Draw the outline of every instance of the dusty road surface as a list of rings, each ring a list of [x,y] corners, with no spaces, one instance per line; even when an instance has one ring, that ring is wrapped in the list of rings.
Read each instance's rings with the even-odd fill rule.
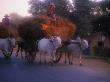
[[[36,61],[32,64],[28,64],[22,59],[20,57],[16,58],[14,53],[12,57],[10,60],[8,60],[4,59],[0,53],[0,82],[110,82],[110,62],[107,62],[103,60],[97,59],[83,59],[83,66],[79,66],[77,57],[74,61],[74,64],[72,65],[65,64],[62,62],[59,63],[54,65],[55,66],[50,66],[49,64],[45,64],[39,65],[38,61],[37,63],[37,58]]]

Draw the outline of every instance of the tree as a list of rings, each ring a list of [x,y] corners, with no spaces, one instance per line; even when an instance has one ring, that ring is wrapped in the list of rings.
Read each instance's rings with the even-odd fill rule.
[[[102,32],[108,37],[110,37],[110,27],[109,29],[110,25],[110,22],[109,24],[110,20],[110,14],[106,15],[104,15],[100,17],[93,21],[94,29],[94,31],[98,32]]]
[[[69,10],[70,7],[68,6],[69,4],[68,5],[68,0],[43,0],[45,1],[37,0],[30,0],[29,2],[30,8],[29,12],[33,14],[31,15],[35,15],[33,16],[39,15],[46,14],[49,4],[53,2],[55,4],[56,8],[56,14],[60,16],[67,17],[69,12],[70,12],[70,8]]]
[[[110,21],[109,19],[110,19],[110,1],[109,0],[103,0],[104,1],[98,2],[98,3],[94,3],[94,6],[92,7],[93,9],[94,10],[93,13],[94,13],[94,11],[97,12],[95,14],[93,14],[93,20],[92,20],[92,24],[93,24],[94,28],[93,28],[93,32],[95,31],[95,32],[103,32],[105,35],[107,35],[107,36],[110,35],[109,32],[110,31],[109,26],[110,26],[109,21]],[[100,12],[102,12],[100,13]],[[97,13],[97,14],[96,14]]]
[[[105,0],[101,2],[100,5],[101,8],[104,14],[106,14],[110,13],[110,0]]]
[[[78,26],[77,31],[77,35],[79,36],[86,37],[88,34],[89,33],[92,31],[92,25],[90,24],[91,18],[90,12],[91,10],[91,6],[88,5],[90,5],[90,1],[88,0],[75,0],[75,11],[73,12],[76,16],[78,18],[77,21],[77,28]]]
[[[75,0],[75,7],[77,14],[79,14],[81,16],[90,15],[90,4],[89,0]]]
[[[29,0],[29,3],[30,7],[29,12],[34,16],[45,13],[46,9],[47,9],[48,1],[49,0],[45,1],[35,0]]]
[[[67,17],[69,11],[67,9],[67,4],[66,0],[65,1],[63,0],[54,0],[54,2],[56,6],[56,14],[60,15],[61,16]]]

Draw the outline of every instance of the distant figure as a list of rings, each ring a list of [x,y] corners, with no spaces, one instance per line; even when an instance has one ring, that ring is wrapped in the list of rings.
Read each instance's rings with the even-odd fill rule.
[[[47,11],[47,15],[55,19],[55,4],[54,3],[50,3],[50,4]]]
[[[9,26],[10,24],[9,16],[6,14],[2,20],[2,24],[6,26]]]
[[[89,44],[87,40],[86,39],[82,39],[82,44],[84,45],[81,46],[84,54],[88,55],[89,53]]]
[[[76,38],[76,41],[81,42],[81,39],[78,35]]]

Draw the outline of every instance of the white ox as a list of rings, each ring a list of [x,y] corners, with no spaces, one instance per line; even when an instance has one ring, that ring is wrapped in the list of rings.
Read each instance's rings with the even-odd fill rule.
[[[57,48],[61,46],[61,38],[56,36],[52,36],[50,39],[45,38],[41,39],[38,43],[38,48],[40,55],[40,64],[41,62],[41,55],[45,54],[43,55],[48,54],[49,56],[49,60],[50,58],[51,63],[53,63],[53,59],[55,58],[55,53]],[[46,63],[46,57],[45,60],[44,60]],[[43,56],[45,57],[47,56]]]
[[[15,39],[13,38],[8,38],[10,37],[6,38],[0,38],[0,49],[4,55],[5,56],[11,56],[13,49],[14,46],[15,48]]]
[[[82,54],[83,50],[87,49],[89,46],[88,41],[83,39],[81,40],[79,37],[75,40],[71,40],[71,42],[67,47],[69,60],[69,64],[72,64],[73,62],[73,56],[75,55],[79,55],[79,62],[81,66],[82,64]]]

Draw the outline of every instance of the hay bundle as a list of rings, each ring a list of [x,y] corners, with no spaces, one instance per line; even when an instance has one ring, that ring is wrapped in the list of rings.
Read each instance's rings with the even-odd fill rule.
[[[28,22],[25,22],[19,26],[18,30],[19,36],[23,39],[27,41],[33,41],[34,40],[35,41],[40,39],[46,36],[46,34],[40,27],[40,25],[35,24],[30,21],[26,21]]]
[[[34,18],[33,18],[27,21],[20,25],[18,29],[20,37],[22,37],[24,39],[28,41],[29,40],[34,40],[38,39],[36,40],[43,38],[43,37],[52,36],[57,35],[55,36],[60,36],[63,41],[66,41],[70,39],[74,36],[75,30],[76,29],[75,24],[74,24],[68,20],[64,18],[58,17],[57,15],[56,20],[51,18],[52,17],[44,16],[39,16]]]
[[[72,38],[74,35],[76,27],[75,24],[74,24],[68,20],[64,18],[60,17],[58,17],[57,15],[56,20],[51,18],[52,17],[44,16],[39,16],[41,17],[37,17],[33,19],[33,22],[38,22],[35,24],[39,23],[41,26],[41,28],[47,32],[48,36],[54,36],[52,35],[60,36],[64,42],[65,41],[66,41]]]
[[[0,25],[0,38],[5,38],[9,36],[8,30],[2,25]]]

